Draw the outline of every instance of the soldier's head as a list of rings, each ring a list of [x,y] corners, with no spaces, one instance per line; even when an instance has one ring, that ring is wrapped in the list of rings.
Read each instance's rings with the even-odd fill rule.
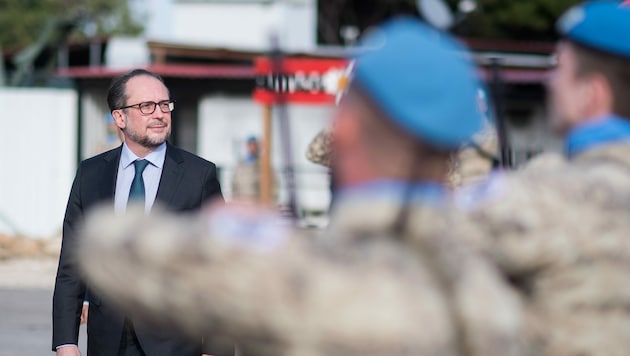
[[[417,20],[409,18],[399,18],[371,31],[362,41],[361,53],[357,55],[352,82],[349,90],[340,103],[333,128],[334,162],[335,177],[340,185],[351,185],[379,179],[392,179],[413,181],[424,180],[444,181],[446,175],[449,154],[471,139],[472,135],[481,129],[482,121],[477,104],[478,83],[474,67],[468,60],[468,51],[447,35],[431,28]]]
[[[566,133],[577,125],[590,120],[595,120],[607,115],[613,114],[630,119],[630,101],[627,96],[630,91],[630,41],[627,36],[630,31],[630,8],[620,7],[618,1],[594,1],[571,8],[558,20],[558,31],[563,37],[557,45],[557,65],[549,86],[551,122],[554,129],[560,133]]]

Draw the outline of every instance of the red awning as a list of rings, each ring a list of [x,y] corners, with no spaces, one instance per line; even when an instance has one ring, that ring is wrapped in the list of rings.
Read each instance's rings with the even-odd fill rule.
[[[254,80],[255,76],[255,70],[254,66],[242,65],[182,65],[167,64],[163,65],[157,65],[139,66],[165,77],[172,77],[198,79],[249,79]],[[501,68],[502,79],[507,83],[516,84],[544,84],[549,78],[550,70],[544,69]],[[57,70],[56,75],[61,77],[80,78],[112,78],[135,68],[134,67],[126,68],[92,67],[69,67],[71,68]],[[481,68],[480,73],[481,79],[487,81],[491,79],[491,73],[489,68]]]

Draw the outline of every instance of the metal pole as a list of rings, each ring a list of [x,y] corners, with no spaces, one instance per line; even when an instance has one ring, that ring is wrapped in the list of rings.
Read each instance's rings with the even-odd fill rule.
[[[504,112],[503,94],[503,83],[500,70],[501,64],[499,58],[493,56],[490,61],[492,76],[491,82],[492,86],[493,99],[495,110],[495,115],[499,144],[499,148],[500,166],[506,169],[512,168],[512,158],[508,134],[506,119]]]
[[[260,188],[261,196],[260,194],[261,203],[268,205],[272,205],[272,181],[271,158],[272,120],[272,108],[271,104],[265,104],[263,108],[263,140],[262,144],[263,148],[260,163],[260,169],[261,173],[260,178]]]
[[[272,64],[272,72],[279,77],[277,98],[278,122],[279,123],[281,146],[285,168],[284,169],[284,174],[286,182],[288,197],[288,212],[293,221],[297,221],[298,216],[296,184],[292,152],[290,125],[286,104],[286,99],[285,95],[288,88],[286,83],[283,83],[282,78],[284,74],[283,61],[284,56],[281,50],[277,36],[272,36],[272,50],[271,54]]]

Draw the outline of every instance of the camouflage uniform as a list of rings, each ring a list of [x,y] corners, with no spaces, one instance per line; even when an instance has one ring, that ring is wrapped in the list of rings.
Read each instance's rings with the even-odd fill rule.
[[[450,169],[448,180],[450,186],[455,187],[467,186],[483,180],[491,171],[493,167],[493,162],[492,157],[497,154],[498,148],[498,140],[496,130],[492,125],[486,124],[483,130],[476,134],[473,139],[477,147],[467,145],[460,148],[453,156],[451,162],[449,162]],[[309,145],[306,152],[306,158],[311,162],[322,165],[326,167],[331,167],[332,149],[332,134],[330,129],[323,129],[315,136]]]
[[[498,154],[498,137],[495,127],[487,123],[482,130],[473,137],[474,146],[470,145],[466,145],[458,150],[452,159],[451,166],[451,170],[448,179],[450,185],[455,188],[468,186],[483,181],[493,169],[493,158]]]
[[[400,203],[381,199],[361,200],[340,203],[330,230],[323,237],[296,236],[283,242],[269,242],[259,248],[243,247],[238,241],[264,240],[265,231],[260,231],[257,236],[227,236],[221,232],[222,228],[208,230],[206,221],[157,214],[147,217],[141,212],[129,213],[123,217],[97,212],[88,224],[87,239],[79,254],[88,278],[106,295],[120,303],[125,310],[133,311],[149,319],[179,327],[191,333],[200,329],[209,329],[243,342],[244,346],[258,354],[302,356],[348,355],[523,355],[518,343],[521,332],[520,306],[516,298],[502,283],[493,269],[468,248],[442,232],[450,223],[441,209],[412,205],[402,239],[394,228],[401,208]],[[213,222],[227,223],[222,218]]]
[[[331,129],[325,128],[320,131],[313,139],[307,148],[306,154],[306,158],[310,161],[317,164],[322,165],[326,167],[331,167],[332,143],[332,134]]]
[[[529,319],[529,336],[538,349],[534,354],[560,356],[579,355],[626,356],[630,347],[630,318],[627,307],[630,303],[630,272],[630,241],[627,236],[630,229],[630,143],[615,143],[587,150],[568,161],[559,156],[545,155],[535,160],[523,171],[497,179],[486,187],[487,193],[495,198],[482,204],[469,215],[475,227],[459,225],[463,230],[462,236],[473,238],[492,259],[520,293],[528,309]]]
[[[239,199],[251,201],[258,201],[260,198],[260,165],[257,160],[253,162],[249,162],[241,161],[236,167],[232,179],[232,199]]]
[[[547,155],[535,160],[523,171],[498,178],[485,185],[486,199],[469,217],[476,228],[462,226],[462,236],[472,237],[496,264],[520,293],[528,311],[528,335],[536,355],[563,356],[583,355],[594,356],[618,356],[630,354],[630,287],[630,241],[627,236],[630,225],[630,111],[623,105],[630,78],[625,70],[630,60],[630,41],[620,34],[630,33],[630,9],[620,7],[617,1],[589,1],[571,8],[558,20],[558,31],[562,38],[557,50],[558,63],[549,86],[552,124],[563,131],[568,160],[558,155]],[[583,90],[584,95],[578,98],[573,90]]]

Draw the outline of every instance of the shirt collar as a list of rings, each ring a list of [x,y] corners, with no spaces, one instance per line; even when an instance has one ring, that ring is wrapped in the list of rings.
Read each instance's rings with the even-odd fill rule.
[[[630,140],[630,119],[626,119],[615,115],[609,115],[601,118],[583,123],[571,130],[567,136],[565,148],[568,157],[573,157],[581,153],[586,150],[609,143]]]
[[[154,166],[161,169],[163,165],[165,160],[166,150],[166,143],[163,143],[145,157],[143,158],[147,160]],[[121,164],[123,168],[127,168],[130,165],[136,160],[140,158],[133,153],[124,141],[121,154]]]

